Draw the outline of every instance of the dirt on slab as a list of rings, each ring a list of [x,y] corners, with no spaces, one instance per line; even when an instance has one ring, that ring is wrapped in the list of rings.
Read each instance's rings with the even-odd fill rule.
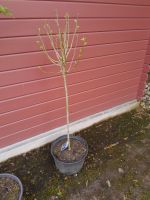
[[[49,144],[25,154],[18,156],[0,164],[0,173],[12,173],[18,176],[22,181],[24,188],[23,200],[53,200],[57,199],[64,200],[94,200],[98,199],[111,200],[150,200],[150,122],[150,114],[140,109],[139,110],[135,110],[96,124],[88,128],[77,133],[77,135],[81,136],[87,141],[89,148],[88,156],[87,157],[82,170],[77,174],[73,176],[65,176],[61,174],[56,170],[53,159],[50,154],[50,144]]]
[[[114,158],[107,161],[107,163],[102,164],[106,166],[96,179],[96,180],[80,190],[74,194],[72,194],[67,198],[70,200],[75,200],[79,199],[84,200],[100,200],[104,199],[115,200],[150,200],[150,138],[140,141],[140,143],[135,143],[131,142],[122,146],[114,147],[117,149],[112,150],[108,150],[108,153],[113,156],[114,152],[120,150],[118,151],[122,152],[121,148],[125,149],[124,150],[122,156],[118,158]]]

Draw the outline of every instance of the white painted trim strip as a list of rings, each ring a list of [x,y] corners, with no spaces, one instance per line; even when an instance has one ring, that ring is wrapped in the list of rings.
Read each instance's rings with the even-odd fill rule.
[[[2,162],[8,159],[9,158],[25,153],[33,149],[37,148],[46,144],[53,141],[54,140],[59,137],[66,134],[66,126],[61,126],[61,127],[54,129],[39,135],[25,140],[9,146],[0,149],[0,162]],[[70,124],[70,132],[71,134],[81,130],[90,126],[96,123],[107,119],[123,113],[131,110],[137,107],[138,105],[137,99],[132,101],[128,102],[112,108],[104,111],[84,118],[76,121]]]

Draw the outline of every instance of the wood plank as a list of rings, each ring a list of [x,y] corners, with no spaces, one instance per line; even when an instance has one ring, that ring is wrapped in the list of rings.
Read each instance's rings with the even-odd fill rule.
[[[28,82],[27,82],[19,84],[11,85],[3,87],[0,88],[0,100],[4,100],[8,99],[22,96],[40,92],[53,89],[57,87],[61,87],[62,86],[62,82],[54,82],[52,78],[47,78],[36,81]],[[101,63],[100,66],[114,65],[117,64],[122,63],[135,61],[139,59],[144,59],[145,57],[145,51],[139,51],[135,52],[130,52],[126,53],[118,54],[107,56],[100,57],[98,58],[88,59],[88,63],[94,63],[94,60],[99,63]],[[86,69],[86,66],[88,67],[89,66],[88,64],[83,66],[85,67],[84,69]],[[89,80],[87,81],[93,82],[96,80]],[[91,69],[92,65],[94,68],[94,65],[91,64],[90,67]],[[80,67],[77,67],[77,71],[78,69]]]
[[[38,80],[40,79],[54,77],[54,83],[56,78],[57,75],[55,75],[59,72],[59,68],[54,71],[49,69],[49,65],[47,68],[41,68],[50,73],[44,73],[37,68],[38,67],[24,69],[22,70],[15,70],[13,71],[0,73],[0,87],[3,87],[7,85],[11,85],[21,83]],[[134,70],[132,69],[143,67],[144,60],[142,58],[141,60],[135,61],[131,63],[129,62],[130,63],[120,64],[120,65],[107,68],[102,68],[102,72],[99,72],[104,76],[110,74],[117,73],[126,70]],[[95,61],[99,59],[92,60],[94,59],[89,60],[87,58],[86,60],[82,60],[82,61],[77,68],[72,71],[73,72],[77,73],[77,76],[83,76],[79,74],[82,73],[87,70],[91,70],[91,74],[93,69],[100,68],[104,66],[99,62],[97,62]],[[114,67],[115,67],[117,68],[114,69]],[[109,69],[108,70],[108,71],[105,70]],[[123,68],[124,65],[124,70]]]
[[[136,19],[127,19],[114,18],[106,19],[108,18],[102,19],[103,18],[98,19],[94,18],[95,19],[80,19],[79,22],[80,28],[78,32],[82,33],[89,32],[110,31],[114,31],[135,30],[141,30],[150,29],[150,20],[149,18],[145,19],[140,19],[142,18]],[[7,37],[28,36],[38,35],[38,31],[39,27],[40,27],[44,26],[42,25],[48,22],[51,26],[55,34],[57,31],[55,23],[52,19],[47,20],[45,19],[36,19],[24,20],[26,19],[20,20],[15,19],[11,20],[7,20],[7,24],[5,20],[1,20],[0,23],[1,30],[0,33],[0,38],[3,37],[3,38]],[[72,33],[74,29],[74,20],[70,20],[70,33]],[[63,25],[63,20],[61,20],[61,25]]]
[[[146,54],[149,55],[150,55],[150,45],[149,43],[147,49]]]
[[[87,38],[88,44],[89,46],[93,45],[104,44],[119,42],[127,42],[131,41],[148,40],[149,38],[149,30],[140,30],[136,31],[132,30],[134,31],[118,31],[102,32],[90,33],[86,33],[83,35]],[[0,51],[0,55],[27,53],[28,52],[39,51],[39,49],[36,43],[39,39],[39,37],[37,36],[28,36],[26,37],[0,38],[0,42],[1,46]],[[46,45],[50,50],[51,48],[48,38],[45,36],[43,36],[43,40],[45,41]]]
[[[41,114],[48,111],[55,110],[64,106],[65,104],[65,98],[60,98],[62,99],[58,99],[51,101],[50,101],[36,105],[10,112],[5,114],[1,114],[0,121],[0,126],[3,126],[7,124],[13,123],[17,121],[23,120],[27,118],[33,117],[33,116]],[[142,71],[142,69],[138,69],[133,71],[122,73],[116,75],[108,76],[104,78],[101,79],[101,85],[108,85],[110,80],[115,83],[115,79],[117,83],[118,82],[122,82],[121,81],[129,79],[134,78],[141,75]],[[92,74],[91,73],[86,75],[84,81],[85,81],[98,78],[100,74],[96,73]],[[72,81],[77,82],[76,80],[72,80]],[[80,80],[79,81],[80,83]]]
[[[0,74],[0,86],[4,86],[9,85],[26,82],[38,80],[44,78],[55,77],[59,75],[59,68],[58,68],[53,65],[52,66],[48,66],[42,69],[49,73],[44,73],[37,67],[35,67],[24,69],[2,72]],[[102,66],[100,62],[96,63],[96,60],[92,59],[91,60],[85,59],[87,60],[82,60],[76,69],[75,71],[75,69],[71,72],[78,72],[86,70],[88,70]],[[96,50],[93,55],[96,54],[96,51],[99,55],[99,53],[98,49],[101,49],[99,48],[93,48]],[[90,54],[90,50],[85,53],[92,55],[93,54]],[[138,59],[142,60],[142,56]],[[105,51],[103,52],[102,50],[100,51],[104,53]],[[141,62],[140,60],[140,64],[141,66]],[[112,48],[111,45],[110,47]],[[144,63],[144,58],[143,61]],[[104,47],[103,49],[105,49]]]
[[[99,3],[112,4],[116,4],[123,5],[121,4],[126,5],[132,5],[141,6],[139,5],[149,6],[150,4],[149,0],[141,0],[143,1],[139,0],[131,0],[133,1],[129,0],[120,0],[122,1],[118,0],[76,0],[76,2],[92,3]],[[65,2],[71,2],[74,0],[65,0]],[[64,0],[54,0],[60,2],[64,2]],[[42,1],[40,0],[35,0],[38,1]],[[32,0],[27,0],[30,1]]]
[[[146,64],[150,64],[150,55],[146,55],[145,62]]]
[[[41,103],[42,103],[54,100],[59,98],[63,98],[65,94],[64,93],[64,88],[62,87],[60,88],[58,88],[42,92],[17,98],[8,100],[6,101],[0,101],[0,114],[8,112],[13,111],[31,106]],[[102,95],[106,93],[110,93],[117,90],[121,90],[123,88],[127,88],[134,84],[138,84],[140,80],[140,77],[136,77],[138,78],[122,81],[124,82],[121,82],[113,84],[113,83],[109,85],[101,87],[101,85],[100,84],[96,85],[95,83],[95,87],[91,89],[91,85],[87,86],[87,83],[80,83],[80,86],[76,85],[71,85],[69,88],[69,96],[75,95],[79,96],[80,101],[83,101],[92,97],[97,96],[95,95],[100,94]],[[73,103],[73,101],[69,102],[72,103]]]
[[[42,18],[55,18],[56,13],[55,12],[56,9],[58,13],[61,18],[64,17],[65,13],[69,11],[69,13],[70,17],[74,17],[78,16],[79,18],[86,17],[88,18],[101,17],[150,17],[149,7],[147,6],[133,6],[125,5],[105,4],[101,3],[101,4],[90,3],[86,4],[81,2],[80,3],[72,2],[67,2],[64,7],[64,2],[44,1],[17,1],[19,0],[8,1],[0,0],[0,3],[4,3],[9,9],[13,11],[13,15],[15,16],[15,19],[19,19]],[[6,18],[5,16],[1,16],[1,18]]]
[[[148,40],[143,40],[145,41],[135,41],[119,43],[107,44],[91,46],[87,46],[83,48],[83,55],[81,59],[103,56],[106,55],[117,54],[125,52],[135,51],[142,50],[147,50],[147,46]],[[0,71],[5,71],[9,70],[18,69],[29,67],[42,66],[50,64],[48,59],[43,52],[35,52],[31,53],[28,53],[11,55],[1,56],[0,59]],[[68,58],[68,61],[71,61],[73,54],[74,50],[73,48]],[[50,50],[49,53],[54,59],[56,57],[53,50]],[[38,73],[39,71],[37,67],[36,69],[37,80],[39,75],[39,79],[42,73]],[[77,48],[76,51],[76,55],[80,54],[79,53],[79,48]],[[54,67],[54,71],[51,72],[53,73],[57,72],[55,70],[57,68]],[[5,73],[2,73],[1,76],[4,76]],[[7,74],[12,73],[10,72],[6,72]],[[53,69],[53,65],[51,65]],[[2,87],[2,82],[1,85]]]
[[[22,130],[30,128],[39,124],[42,124],[52,120],[54,120],[65,116],[65,107],[63,106],[64,107],[60,107],[60,109],[54,110],[50,112],[45,112],[44,115],[40,115],[20,121],[14,124],[9,124],[0,128],[0,138],[5,136],[8,134],[8,130],[9,130],[9,134],[12,134]],[[80,99],[79,95],[78,95],[76,103],[70,105],[70,113],[74,113],[79,112],[95,105],[101,104],[110,100],[110,95],[112,100],[113,99],[114,99],[129,95],[136,92],[139,84],[135,85],[133,83],[132,87],[131,87],[124,89],[110,93],[104,94],[106,95],[102,95],[99,93],[97,93],[97,95],[89,99],[84,101],[80,101]]]
[[[8,134],[3,137],[3,139],[1,136],[0,143],[0,148],[4,147],[6,146],[20,141],[37,135],[41,133],[43,133],[50,130],[65,124],[65,117],[54,120],[51,123],[49,122],[35,126],[29,129],[23,130],[13,134],[9,135]],[[80,119],[89,115],[89,116],[98,112],[102,111],[120,104],[124,103],[128,101],[134,100],[136,97],[136,93],[132,93],[132,94],[115,99],[111,99],[111,101],[105,102],[101,104],[96,105],[86,109],[78,113],[74,113],[72,116],[72,119],[76,119],[76,120]]]
[[[52,121],[58,118],[65,116],[65,107],[62,107],[62,108],[49,112],[43,113],[42,115],[38,115],[31,118],[26,119],[15,123],[11,124],[7,125],[9,126],[4,126],[0,129],[2,133],[6,133],[4,135],[8,132],[6,131],[9,130],[11,131],[8,133],[12,134],[13,132],[17,132],[21,130],[30,128],[39,124],[40,124],[44,123],[48,121]],[[91,100],[93,102],[93,99],[95,100],[94,101],[98,101],[100,99],[102,100],[106,98],[106,96],[109,100],[109,96],[108,93],[104,95],[101,94],[100,91],[96,91],[98,92],[96,96],[96,98],[91,98],[88,99],[88,101],[84,99],[84,102],[77,103],[79,102],[77,101],[76,100],[76,105],[73,105],[70,107],[72,111],[75,108],[73,107],[77,108],[77,107],[81,108],[82,105],[82,107],[83,108],[78,110],[78,109],[75,110],[78,114],[77,110],[80,112],[83,109],[84,110],[88,107],[83,106],[84,103],[84,106],[86,102],[86,104],[90,104]],[[115,91],[115,95],[119,93],[116,90],[111,92],[113,94]],[[127,90],[125,90],[122,88],[123,91],[129,91],[129,89]],[[97,96],[100,95],[101,95],[101,97]],[[113,95],[111,95],[112,97],[113,99]],[[79,94],[78,97],[80,98]],[[93,94],[93,93],[94,92],[90,93]],[[96,92],[95,90],[94,93]],[[92,104],[95,105],[97,104]],[[137,85],[136,86],[137,88]]]

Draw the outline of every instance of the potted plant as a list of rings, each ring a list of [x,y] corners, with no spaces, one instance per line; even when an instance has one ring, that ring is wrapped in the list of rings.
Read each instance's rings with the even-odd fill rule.
[[[66,105],[66,126],[67,132],[66,136],[63,136],[54,141],[51,146],[51,153],[54,159],[56,166],[60,172],[64,174],[71,175],[77,173],[82,167],[86,156],[88,151],[88,146],[85,140],[78,136],[70,136],[70,131],[69,126],[70,122],[69,103],[69,99],[67,79],[71,69],[77,65],[81,57],[83,52],[83,48],[87,43],[87,39],[84,37],[80,38],[80,40],[82,43],[82,47],[78,48],[78,53],[77,51],[77,47],[79,39],[79,34],[77,32],[79,28],[78,19],[74,19],[74,29],[72,34],[70,34],[70,19],[68,13],[64,17],[64,27],[62,31],[60,21],[57,15],[55,20],[58,33],[54,34],[49,24],[44,24],[43,28],[50,42],[52,48],[55,54],[55,57],[52,57],[47,50],[46,45],[42,37],[42,33],[39,27],[39,41],[37,41],[39,47],[44,53],[51,63],[52,63],[59,67],[61,75],[63,79],[65,95]],[[42,67],[38,67],[44,72],[47,73]]]
[[[21,182],[18,177],[17,177],[14,175],[6,173],[2,173],[1,175],[0,173],[0,194],[1,200],[20,200],[22,199],[23,191],[23,187]]]

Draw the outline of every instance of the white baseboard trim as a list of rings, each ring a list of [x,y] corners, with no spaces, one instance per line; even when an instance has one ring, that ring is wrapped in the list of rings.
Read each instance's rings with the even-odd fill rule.
[[[0,149],[0,162],[6,161],[6,160],[10,158],[27,152],[33,149],[35,149],[44,145],[52,141],[61,136],[66,134],[66,126],[62,126],[58,128],[56,128],[54,129],[39,135],[25,140],[9,146]],[[128,102],[112,108],[95,114],[76,121],[70,124],[70,132],[71,134],[81,130],[90,126],[96,123],[107,119],[123,113],[131,110],[137,107],[138,105],[137,99],[132,101]]]

